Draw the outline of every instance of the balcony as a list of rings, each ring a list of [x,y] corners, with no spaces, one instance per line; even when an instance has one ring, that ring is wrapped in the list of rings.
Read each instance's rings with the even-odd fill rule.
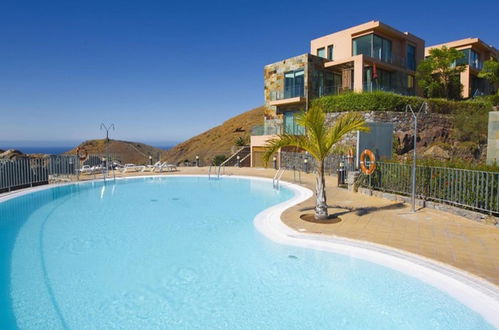
[[[410,96],[414,96],[415,94],[415,89],[413,88],[404,87],[400,86],[399,87],[395,86],[387,86],[379,85],[375,83],[371,82],[372,83],[364,83],[363,86],[363,92],[373,92],[380,91],[389,92],[402,95]]]
[[[296,85],[298,86],[286,87],[282,90],[270,91],[270,100],[269,105],[274,106],[288,104],[299,103],[304,101],[304,85]]]
[[[331,86],[320,86],[318,90],[318,96],[320,97],[330,95],[337,95],[346,90],[340,85],[333,85]]]
[[[279,135],[284,133],[294,135],[300,135],[304,134],[304,128],[296,123],[292,120],[288,121],[289,122],[285,125],[282,119],[277,118],[275,119],[265,119],[264,125],[253,126],[251,136],[266,136]]]

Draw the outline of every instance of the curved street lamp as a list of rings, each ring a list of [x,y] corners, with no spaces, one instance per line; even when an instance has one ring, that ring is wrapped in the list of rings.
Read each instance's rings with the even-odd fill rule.
[[[416,147],[417,147],[418,117],[422,111],[426,114],[428,111],[428,106],[427,102],[423,102],[417,112],[414,112],[410,104],[407,105],[405,110],[406,114],[409,110],[411,112],[414,120],[414,127],[413,148],[414,146],[413,153],[412,179],[412,191],[411,196],[412,212],[416,212],[415,201],[416,197],[416,168],[417,164],[416,162],[417,154]]]

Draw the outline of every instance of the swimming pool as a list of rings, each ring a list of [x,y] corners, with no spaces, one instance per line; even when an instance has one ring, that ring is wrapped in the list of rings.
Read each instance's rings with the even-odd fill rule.
[[[221,180],[209,180],[205,177],[169,177],[139,178],[61,186],[24,195],[0,203],[0,319],[3,327],[35,329],[156,328],[298,329],[419,328],[488,329],[493,327],[478,314],[445,293],[415,278],[389,268],[350,256],[276,243],[262,235],[262,210],[277,210],[279,204],[294,198],[300,191],[286,185],[278,192],[267,179],[225,178]],[[255,228],[253,219],[261,219]]]

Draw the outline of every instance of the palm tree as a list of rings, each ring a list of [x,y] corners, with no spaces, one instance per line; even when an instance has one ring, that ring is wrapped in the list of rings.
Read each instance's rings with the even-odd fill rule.
[[[312,106],[309,111],[299,114],[296,118],[296,122],[306,129],[304,135],[298,135],[282,134],[275,138],[269,140],[266,145],[267,149],[263,157],[264,162],[267,163],[274,153],[283,147],[295,147],[303,149],[312,155],[315,159],[317,163],[316,182],[316,196],[315,219],[320,220],[328,219],[328,213],[325,188],[324,163],[327,156],[331,154],[336,146],[346,134],[356,130],[367,131],[364,118],[361,114],[352,112],[346,113],[340,117],[330,126],[326,124],[326,115],[322,108],[318,106]]]

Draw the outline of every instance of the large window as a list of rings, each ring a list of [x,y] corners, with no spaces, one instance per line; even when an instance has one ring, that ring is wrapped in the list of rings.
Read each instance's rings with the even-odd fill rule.
[[[391,63],[392,59],[392,44],[390,40],[381,37],[375,34],[371,34],[353,39],[352,44],[353,55],[365,54],[364,55],[379,59],[385,62]]]
[[[386,91],[394,91],[394,87],[392,84],[392,72],[391,72],[377,68],[375,72],[373,67],[365,67],[364,70],[364,91],[379,91],[377,90]]]
[[[456,61],[457,66],[458,65],[469,65],[473,68],[480,70],[482,69],[483,65],[484,64],[480,61],[480,57],[478,53],[472,49],[464,49],[464,50],[459,51],[465,55],[460,59]]]
[[[329,45],[327,48],[327,59],[332,60],[334,59],[334,47],[333,45]]]
[[[305,131],[303,126],[298,125],[296,122],[296,115],[299,111],[288,111],[284,112],[284,133],[288,134],[297,135],[303,135]]]
[[[325,54],[325,48],[323,47],[318,49],[317,50],[317,56],[320,57],[324,58],[326,57]]]
[[[411,70],[416,70],[416,47],[412,45],[407,45],[407,68]]]
[[[291,98],[301,96],[303,96],[304,92],[304,69],[299,70],[291,71],[285,73],[284,90],[284,98]]]

